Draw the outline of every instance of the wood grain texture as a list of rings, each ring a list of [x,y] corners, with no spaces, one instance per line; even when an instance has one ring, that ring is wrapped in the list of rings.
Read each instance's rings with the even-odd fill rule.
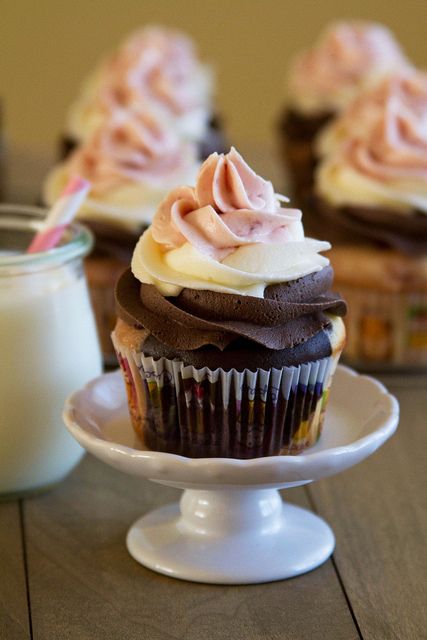
[[[18,502],[0,503],[0,640],[28,640],[30,637],[26,587],[24,558],[22,541],[19,506]]]
[[[177,500],[179,493],[171,489],[124,475],[87,456],[72,476],[53,492],[28,502],[26,508],[30,586],[34,640],[41,640],[96,640],[146,640],[218,640],[226,638],[233,640],[318,640],[356,640],[358,636],[331,561],[312,573],[291,580],[262,585],[227,587],[195,584],[171,579],[149,571],[131,559],[125,547],[125,537],[128,526],[143,513],[155,506]],[[288,492],[288,499],[302,505],[308,505],[303,488]]]
[[[397,433],[378,453],[360,465],[338,476],[312,485],[309,490],[319,513],[326,518],[336,534],[337,545],[334,557],[364,640],[421,640],[427,637],[427,610],[426,603],[427,581],[427,554],[426,539],[427,525],[426,492],[427,433],[426,424],[427,406],[426,387],[417,384],[391,388],[400,402],[401,418]]]

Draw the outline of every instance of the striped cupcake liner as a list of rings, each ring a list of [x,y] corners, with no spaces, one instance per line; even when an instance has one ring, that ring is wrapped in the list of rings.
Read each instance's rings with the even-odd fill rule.
[[[316,442],[321,433],[331,380],[338,360],[338,355],[293,367],[278,369],[250,371],[196,369],[179,361],[162,358],[156,360],[143,354],[124,349],[116,343],[117,354],[126,385],[129,407],[133,426],[148,448],[193,457],[227,457],[244,459],[275,455],[297,454]]]

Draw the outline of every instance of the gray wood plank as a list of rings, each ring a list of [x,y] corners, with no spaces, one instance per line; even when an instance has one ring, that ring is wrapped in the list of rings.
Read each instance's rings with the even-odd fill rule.
[[[125,533],[131,522],[153,506],[175,501],[179,494],[174,490],[124,475],[87,456],[77,470],[54,492],[26,503],[26,517],[28,532],[28,558],[34,639],[38,640],[69,639],[89,640],[102,639],[197,640],[204,638],[211,640],[300,639],[356,640],[358,636],[331,562],[311,573],[292,580],[262,585],[227,587],[203,585],[179,581],[151,572],[132,560],[125,547]],[[289,491],[292,501],[306,505],[304,489]]]
[[[426,603],[427,581],[427,556],[426,539],[427,525],[426,492],[427,432],[426,426],[427,403],[426,387],[414,380],[411,386],[406,379],[405,385],[393,388],[401,407],[401,421],[396,435],[370,459],[341,475],[312,485],[309,490],[319,513],[328,520],[336,534],[337,547],[334,555],[338,569],[364,639],[369,640],[420,640],[427,637],[427,610]]]
[[[30,636],[24,561],[20,521],[19,505],[17,501],[0,503],[0,640],[28,640]]]

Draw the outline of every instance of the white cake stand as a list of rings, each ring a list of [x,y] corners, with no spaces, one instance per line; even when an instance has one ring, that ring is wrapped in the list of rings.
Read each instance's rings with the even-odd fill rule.
[[[145,515],[132,525],[127,535],[127,546],[130,553],[138,562],[156,571],[178,578],[200,582],[226,584],[260,583],[291,577],[314,569],[326,560],[333,551],[335,541],[331,529],[321,518],[306,510],[283,502],[277,490],[300,485],[341,472],[367,458],[391,436],[397,427],[399,412],[398,402],[373,378],[358,375],[350,369],[340,366],[335,375],[324,431],[319,442],[300,456],[278,456],[247,460],[225,459],[191,459],[176,455],[147,450],[135,436],[129,419],[124,385],[119,371],[103,375],[72,395],[66,402],[64,417],[68,429],[81,445],[98,458],[121,471],[184,490],[180,503],[160,508]]]

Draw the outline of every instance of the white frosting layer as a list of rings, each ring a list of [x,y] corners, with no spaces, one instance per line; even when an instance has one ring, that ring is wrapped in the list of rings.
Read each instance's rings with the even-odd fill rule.
[[[403,214],[411,214],[414,208],[427,214],[427,181],[402,180],[384,183],[362,174],[355,168],[344,163],[338,154],[326,159],[320,164],[316,174],[316,192],[330,203],[336,206],[355,205],[361,205],[375,207],[388,207]]]
[[[164,296],[177,296],[183,288],[202,289],[225,293],[263,297],[265,288],[270,284],[291,281],[320,270],[329,264],[329,260],[318,253],[330,249],[329,243],[307,238],[298,242],[276,243],[258,243],[241,246],[220,262],[199,251],[188,242],[176,249],[164,252],[152,236],[152,232],[149,228],[141,237],[135,248],[131,265],[133,274],[141,282],[154,285]]]

